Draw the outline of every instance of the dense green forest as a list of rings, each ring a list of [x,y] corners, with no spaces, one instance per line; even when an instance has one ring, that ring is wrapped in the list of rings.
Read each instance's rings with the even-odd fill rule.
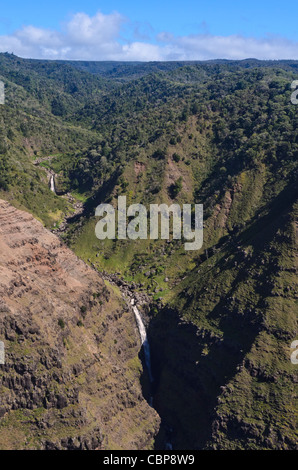
[[[0,78],[5,84],[6,102],[0,109],[0,197],[30,212],[52,230],[69,220],[60,235],[76,254],[100,271],[117,272],[151,297],[149,333],[156,377],[155,407],[160,415],[175,431],[174,440],[177,449],[294,449],[297,442],[297,405],[295,391],[297,367],[290,362],[291,342],[297,338],[297,292],[295,262],[295,247],[297,240],[298,107],[290,103],[291,82],[297,78],[298,61],[225,61],[152,63],[64,62],[25,60],[9,54],[0,54]],[[195,203],[204,205],[204,245],[199,252],[185,252],[183,240],[155,241],[98,240],[95,236],[95,207],[102,202],[116,203],[117,195],[126,195],[129,203]],[[55,173],[57,195],[50,191],[48,177]],[[83,205],[83,213],[76,215],[74,205],[77,201]]]

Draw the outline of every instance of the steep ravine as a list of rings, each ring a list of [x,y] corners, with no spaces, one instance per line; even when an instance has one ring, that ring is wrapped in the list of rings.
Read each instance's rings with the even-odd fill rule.
[[[102,272],[101,276],[121,291],[123,298],[127,304],[132,306],[141,341],[142,347],[140,353],[140,357],[143,363],[143,373],[141,379],[143,394],[150,406],[156,409],[159,407],[158,398],[160,382],[159,378],[161,369],[163,365],[164,356],[158,354],[161,352],[159,343],[160,333],[163,337],[161,344],[166,342],[166,331],[158,332],[154,333],[155,338],[151,337],[149,341],[147,331],[151,331],[151,321],[148,315],[152,301],[151,297],[143,292],[137,292],[135,283],[130,284],[119,275]],[[160,423],[160,427],[158,432],[155,437],[155,442],[154,446],[156,450],[173,450],[173,439],[175,432],[173,425],[172,415],[181,408],[181,404],[177,404],[177,410],[170,408],[169,414],[163,413],[162,407],[160,409],[163,414],[163,418]],[[170,332],[175,323],[167,327]],[[156,350],[152,352],[151,340]],[[152,365],[152,356],[155,362]],[[158,322],[160,317],[157,314]],[[160,312],[162,318],[162,308]],[[96,269],[94,265],[91,266]]]
[[[119,411],[119,435],[115,438],[115,427],[106,426],[106,433],[101,445],[106,448],[147,448],[154,445],[156,449],[185,449],[189,450],[210,448],[227,449],[293,449],[297,447],[294,412],[295,373],[289,361],[287,349],[294,333],[294,286],[293,259],[294,236],[281,237],[281,233],[291,234],[292,222],[288,215],[290,205],[287,200],[278,201],[277,213],[268,220],[260,218],[243,235],[231,237],[224,248],[227,254],[218,257],[210,250],[209,258],[200,257],[200,278],[196,267],[179,287],[175,303],[160,309],[153,317],[148,317],[143,306],[150,304],[150,298],[143,292],[138,292],[138,284],[125,282],[118,274],[99,273],[111,286],[110,293],[129,315],[122,317],[122,330],[114,332],[105,342],[116,345],[115,350],[122,360],[126,355],[123,341],[129,334],[130,324],[134,344],[138,346],[137,353],[128,366],[136,368],[133,382],[155,417],[155,424],[148,420],[131,419],[130,424],[138,435],[147,435],[148,439],[126,443],[124,436],[127,422],[121,407]],[[242,245],[248,235],[255,257],[250,256]],[[286,297],[288,303],[283,307],[285,326],[276,303]],[[111,396],[117,389],[116,381],[109,381],[106,396]],[[116,360],[119,374],[126,375],[122,363]],[[186,319],[190,311],[194,319],[200,314],[200,320],[195,322]],[[147,348],[139,348],[147,339],[146,346],[150,346],[150,362]],[[97,277],[96,266],[88,259]],[[140,358],[143,362],[143,372],[140,368]],[[106,365],[107,371],[111,365],[108,360]],[[283,436],[278,433],[282,426]],[[120,400],[117,392],[115,401]],[[285,214],[280,210],[286,207]]]
[[[0,449],[151,449],[161,420],[143,397],[140,382],[142,369],[139,357],[140,343],[132,310],[112,288],[108,287],[98,274],[75,256],[56,236],[48,231],[28,213],[17,210],[4,200],[0,202],[0,339],[4,341],[6,364],[0,366]]]
[[[269,217],[259,218],[238,237],[230,238],[221,257],[213,253],[207,261],[200,260],[200,278],[196,269],[179,285],[180,292],[171,306],[165,306],[150,322],[148,333],[152,354],[152,365],[155,381],[154,406],[163,421],[174,430],[172,436],[174,449],[268,449],[297,450],[297,367],[290,362],[290,344],[297,336],[297,206],[291,199],[293,193],[288,191],[277,197]],[[251,257],[244,249],[248,240],[255,253]],[[156,442],[163,436],[159,435]]]

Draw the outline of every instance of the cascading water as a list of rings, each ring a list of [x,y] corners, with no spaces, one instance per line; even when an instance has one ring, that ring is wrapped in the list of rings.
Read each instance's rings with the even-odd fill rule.
[[[148,341],[146,329],[144,324],[140,313],[138,309],[135,305],[135,300],[132,298],[131,303],[135,316],[140,336],[143,348],[144,348],[145,363],[148,371],[148,375],[151,383],[152,384],[154,380],[153,378],[151,366],[151,359],[150,346]],[[173,430],[170,426],[166,426],[166,439],[164,445],[164,450],[173,450],[172,438]],[[148,402],[151,407],[153,406],[153,397],[151,396]]]
[[[145,362],[148,371],[149,379],[152,384],[153,380],[151,365],[151,361],[150,346],[148,340],[145,326],[142,320],[142,318],[138,309],[135,305],[135,301],[133,299],[131,302],[135,316],[143,348],[144,348]]]
[[[50,181],[50,188],[52,192],[56,193],[55,188],[55,184],[54,175],[52,175]]]

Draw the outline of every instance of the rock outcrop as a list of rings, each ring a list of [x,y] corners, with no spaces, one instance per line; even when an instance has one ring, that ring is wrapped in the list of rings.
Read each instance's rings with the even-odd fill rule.
[[[4,201],[0,201],[0,339],[5,345],[5,364],[0,366],[0,449],[150,449],[159,426],[159,417],[143,398],[139,379],[142,369],[139,358],[140,342],[133,314],[122,298],[109,288],[97,273],[80,260],[53,234],[48,231],[28,213],[19,211]]]

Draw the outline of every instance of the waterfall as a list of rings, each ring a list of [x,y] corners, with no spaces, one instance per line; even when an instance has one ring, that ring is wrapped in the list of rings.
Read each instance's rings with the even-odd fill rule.
[[[149,378],[151,383],[153,382],[153,379],[151,367],[151,360],[150,347],[147,336],[146,329],[142,320],[140,313],[138,309],[135,305],[135,301],[133,299],[131,302],[135,316],[140,336],[142,345],[144,349],[145,361],[146,366],[148,371]]]
[[[151,366],[151,359],[150,346],[148,341],[146,329],[139,311],[135,304],[135,300],[132,298],[131,303],[133,309],[137,324],[141,340],[142,345],[144,349],[145,362],[151,384],[154,382]],[[166,433],[164,445],[164,449],[172,451],[173,449],[172,437],[173,431],[172,427],[166,426]],[[149,398],[148,403],[153,408],[153,398],[152,394]],[[151,385],[151,389],[153,388]]]
[[[55,188],[55,184],[54,175],[51,175],[50,183],[50,187],[51,191],[55,193],[56,194]]]

